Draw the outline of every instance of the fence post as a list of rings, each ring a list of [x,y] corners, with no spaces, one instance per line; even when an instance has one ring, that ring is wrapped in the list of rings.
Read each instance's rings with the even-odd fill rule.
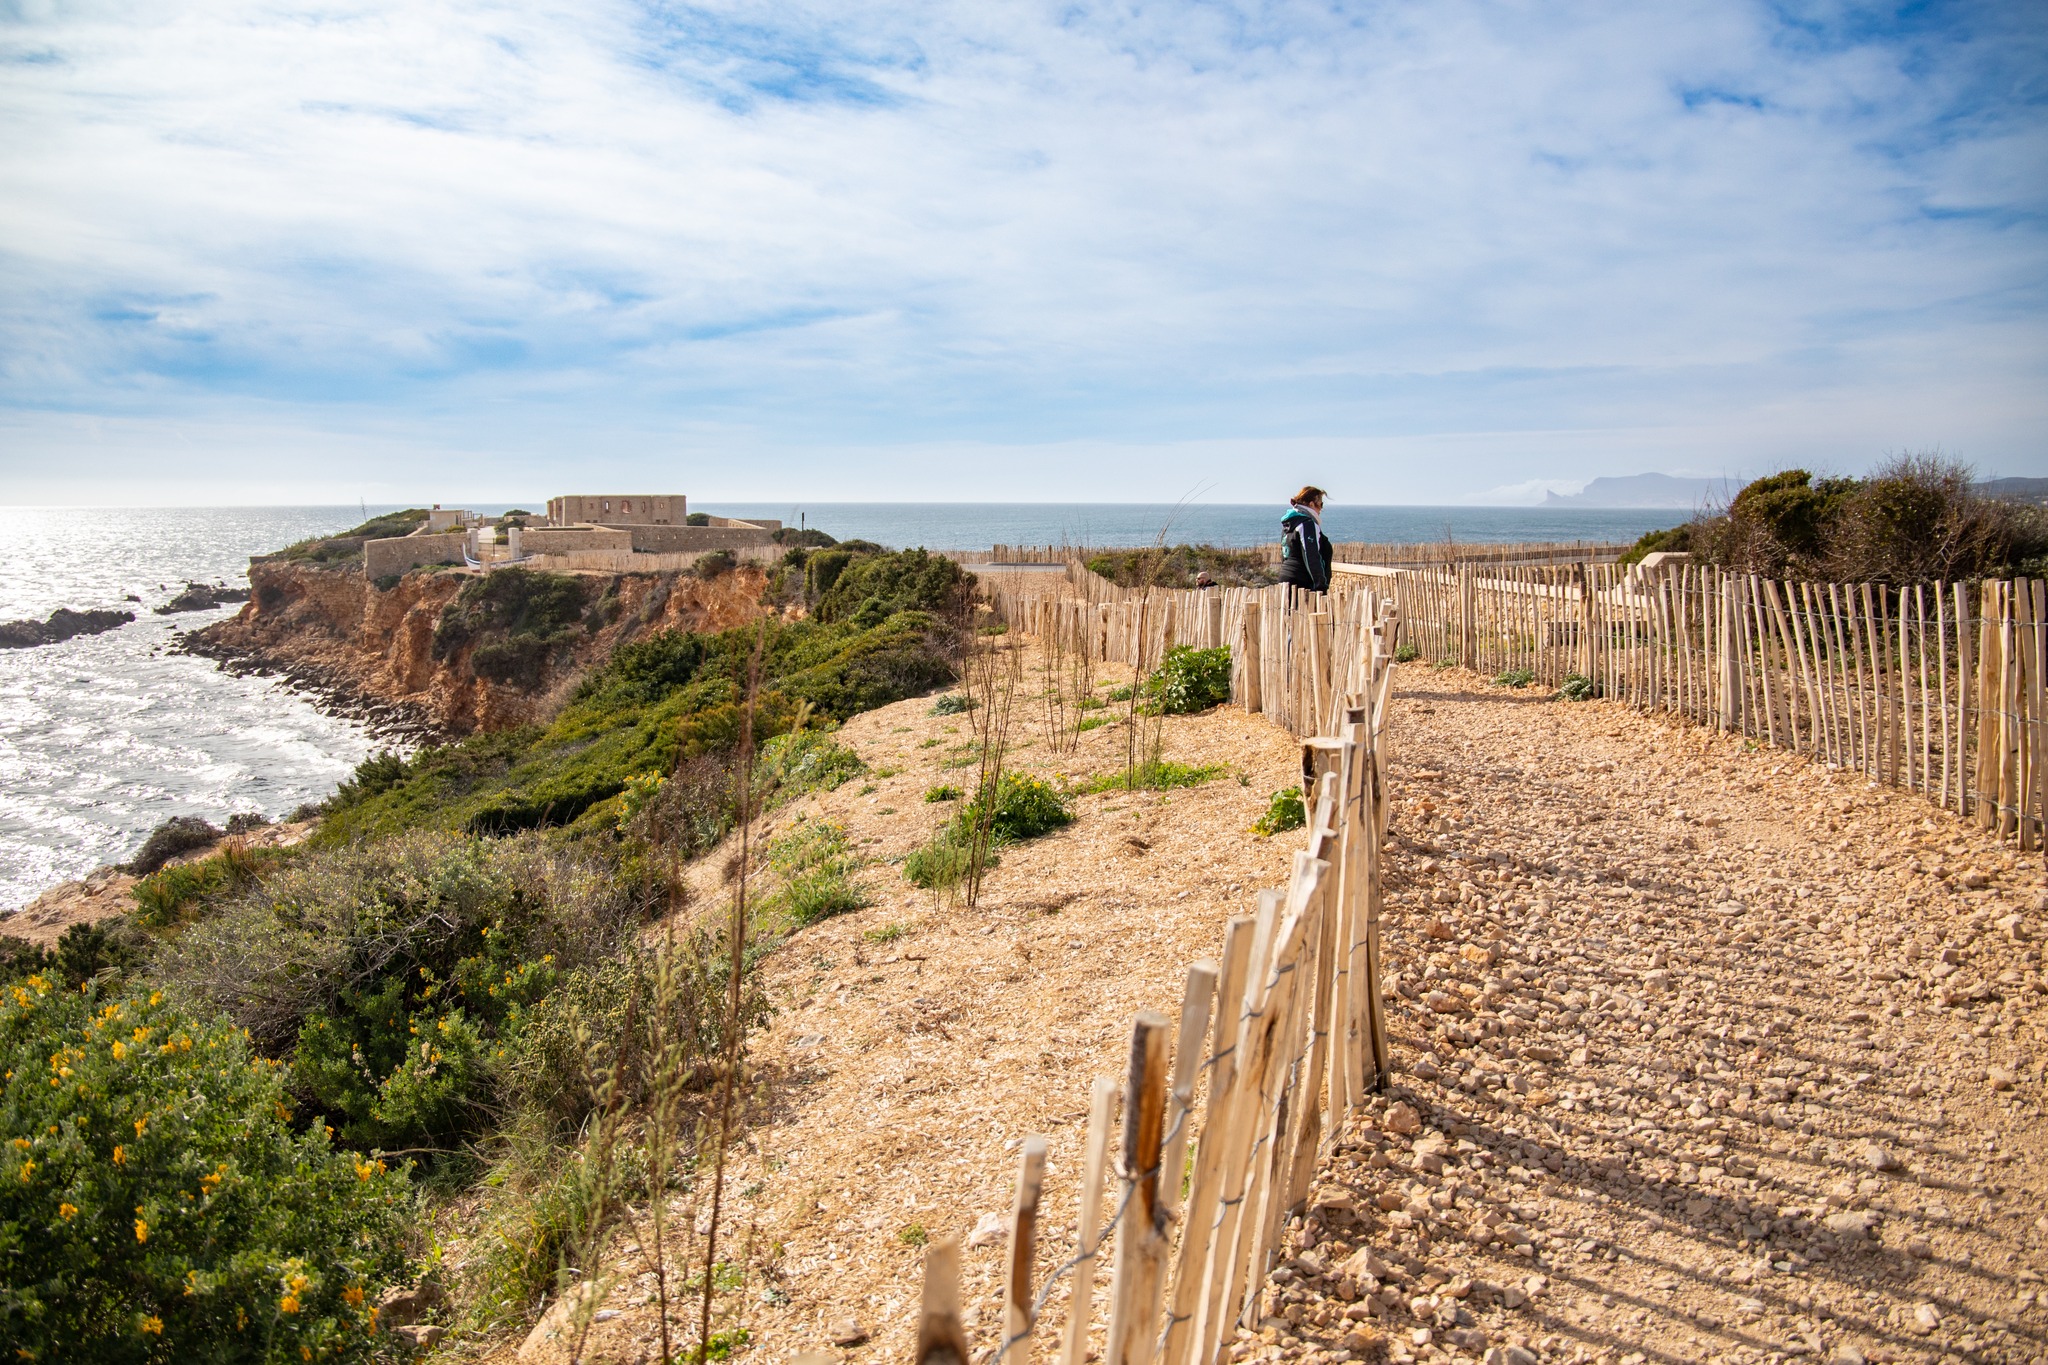
[[[1061,1365],[1085,1365],[1093,1314],[1093,1289],[1100,1248],[1099,1222],[1110,1131],[1118,1085],[1111,1077],[1099,1077],[1094,1081],[1084,1153],[1076,1245],[1078,1262],[1075,1268]]]
[[[1151,1365],[1154,1337],[1165,1249],[1165,1212],[1160,1199],[1160,1162],[1167,1077],[1165,1061],[1168,1021],[1156,1011],[1142,1011],[1134,1022],[1124,1100],[1123,1139],[1123,1212],[1117,1235],[1108,1342],[1103,1357],[1104,1365]]]
[[[1038,1210],[1042,1193],[1048,1143],[1042,1136],[1027,1136],[1022,1145],[1015,1201],[1011,1217],[1008,1256],[1004,1286],[1003,1345],[1017,1344],[1015,1350],[1005,1355],[1006,1365],[1028,1365],[1031,1358],[1031,1335],[1034,1324],[1032,1278]]]
[[[1258,600],[1248,596],[1243,606],[1238,645],[1239,670],[1242,680],[1240,701],[1247,712],[1256,713],[1262,710],[1261,614],[1262,606]]]
[[[1461,667],[1472,668],[1477,666],[1476,657],[1475,582],[1473,569],[1468,565],[1458,565],[1457,572],[1459,591],[1459,619],[1460,629],[1459,660]]]
[[[921,1312],[914,1358],[915,1365],[968,1365],[969,1351],[959,1312],[959,1242],[950,1237],[931,1244],[925,1254]]]

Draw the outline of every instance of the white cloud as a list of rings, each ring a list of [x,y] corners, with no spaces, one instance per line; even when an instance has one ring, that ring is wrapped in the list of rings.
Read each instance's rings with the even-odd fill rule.
[[[935,477],[985,496],[1025,496],[1078,450],[1076,496],[1144,496],[1189,474],[1261,497],[1262,452],[1371,451],[1402,502],[1656,468],[1713,473],[1815,454],[1856,466],[1896,447],[1941,444],[2014,472],[2046,470],[2042,115],[1990,79],[2043,53],[2022,6],[1981,8],[1939,30],[1875,31],[1856,14],[1795,30],[1761,7],[1715,3],[1504,10],[1476,4],[985,6],[643,5],[218,2],[73,5],[0,27],[0,400],[14,409],[0,471],[52,490],[95,481],[107,452],[74,436],[73,414],[104,416],[144,445],[173,429],[214,432],[209,473],[239,487],[324,488],[335,457],[453,481],[556,469],[659,470],[679,447],[722,497],[752,496],[746,477],[805,478],[904,497]]]

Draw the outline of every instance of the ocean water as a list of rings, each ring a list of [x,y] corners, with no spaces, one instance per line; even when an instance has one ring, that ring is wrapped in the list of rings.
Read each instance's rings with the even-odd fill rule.
[[[8,509],[10,554],[0,558],[0,620],[43,618],[56,608],[130,607],[138,620],[114,631],[32,649],[0,650],[0,910],[20,906],[51,885],[128,856],[154,826],[173,815],[196,815],[217,823],[249,810],[274,818],[330,793],[379,743],[357,723],[328,716],[277,682],[222,673],[211,661],[168,652],[175,633],[219,619],[237,607],[165,617],[150,614],[189,580],[244,583],[247,557],[355,525],[384,507],[278,507],[211,509]],[[837,537],[937,549],[984,549],[993,544],[1123,546],[1185,541],[1243,546],[1274,538],[1278,506],[1079,504],[704,504],[697,511],[804,521]],[[1332,539],[1374,541],[1621,540],[1683,519],[1683,513],[1487,508],[1376,508],[1337,505],[1324,518]]]
[[[248,556],[360,523],[358,507],[244,509],[8,509],[10,554],[0,557],[0,619],[45,618],[55,608],[123,607],[138,612],[136,621],[112,631],[37,648],[0,650],[0,909],[19,907],[48,886],[129,856],[151,829],[172,815],[196,815],[217,823],[247,810],[274,818],[331,792],[378,744],[360,725],[324,715],[305,699],[266,679],[228,675],[206,659],[168,653],[173,635],[231,614],[237,606],[161,617],[150,614],[190,579],[245,586]]]
[[[692,501],[690,510],[740,518],[765,517],[816,527],[840,539],[861,538],[892,546],[922,546],[937,550],[987,549],[992,545],[1126,547],[1187,542],[1242,547],[1276,540],[1284,505],[1168,504],[718,503]],[[1380,507],[1333,504],[1324,511],[1324,532],[1337,542],[1422,543],[1454,538],[1460,542],[1631,541],[1648,531],[1676,525],[1688,519],[1685,511],[1471,507]]]

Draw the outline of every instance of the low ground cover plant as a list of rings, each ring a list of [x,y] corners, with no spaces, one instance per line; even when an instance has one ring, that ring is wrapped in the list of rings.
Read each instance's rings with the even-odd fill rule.
[[[6,1248],[7,1275],[0,1289],[0,1333],[21,1361],[152,1360],[193,1353],[226,1361],[370,1360],[380,1353],[370,1314],[381,1289],[405,1276],[413,1199],[403,1174],[387,1163],[336,1150],[322,1121],[298,1124],[281,1066],[255,1055],[238,1028],[179,1009],[153,989],[131,993],[65,990],[47,976],[31,975],[0,992],[0,1112],[11,1140],[0,1150],[0,1245]]]
[[[798,928],[871,905],[873,897],[853,879],[866,860],[849,844],[844,827],[825,821],[807,821],[769,845],[764,860],[781,878],[781,886],[768,900],[766,909],[779,912]]]
[[[1559,700],[1575,702],[1596,699],[1600,694],[1601,690],[1598,684],[1589,676],[1577,673],[1567,674],[1557,694]]]
[[[1157,759],[1140,763],[1127,770],[1118,770],[1101,774],[1082,785],[1079,790],[1085,793],[1096,793],[1113,790],[1166,790],[1197,785],[1227,775],[1229,769],[1224,765],[1190,765],[1169,760]]]
[[[1298,788],[1289,787],[1276,792],[1270,798],[1267,808],[1254,823],[1253,830],[1264,837],[1304,827],[1306,823],[1306,808],[1302,794]]]
[[[1518,689],[1528,686],[1535,681],[1535,673],[1525,667],[1501,671],[1491,680],[1497,685]]]
[[[1166,714],[1192,714],[1229,701],[1231,662],[1229,648],[1198,649],[1183,645],[1169,649],[1160,667],[1146,680],[1145,699],[1148,705]]]

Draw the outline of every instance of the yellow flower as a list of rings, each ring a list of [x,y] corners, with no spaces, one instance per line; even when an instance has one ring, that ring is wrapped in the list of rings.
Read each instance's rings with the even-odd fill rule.
[[[161,1318],[157,1316],[152,1315],[141,1318],[140,1329],[143,1333],[153,1335],[162,1335],[163,1325]]]
[[[62,1202],[59,1211],[60,1218],[67,1222],[72,1220],[79,1211],[76,1206],[68,1202]]]
[[[275,1116],[281,1121],[289,1121],[293,1112],[289,1106],[281,1102],[276,1102],[274,1106]]]
[[[150,997],[149,1004],[154,1006],[160,1003],[162,998],[160,991],[153,991]]]
[[[20,1174],[21,1183],[30,1183],[37,1164],[31,1160],[23,1163]]]
[[[300,1310],[300,1301],[296,1294],[287,1293],[279,1302],[280,1311],[287,1314],[297,1314]]]
[[[113,1149],[112,1154],[112,1159],[113,1163],[119,1165],[125,1163],[125,1156],[124,1149],[122,1145],[117,1144]]]
[[[133,1225],[137,1243],[146,1243],[148,1236],[148,1224],[144,1219],[136,1218]]]
[[[364,1302],[364,1291],[360,1285],[351,1285],[344,1290],[343,1300],[351,1306],[360,1307]]]
[[[14,1146],[19,1149],[25,1151],[30,1149],[32,1145],[31,1141],[26,1138],[18,1137],[12,1140]]]
[[[147,1114],[134,1120],[133,1125],[138,1138],[142,1136],[147,1122]]]
[[[146,1042],[153,1032],[153,1028],[138,1026],[133,1030],[132,1035],[133,1040],[139,1043]]]
[[[112,1045],[112,1054],[115,1060],[119,1061],[124,1059],[127,1051],[125,1044],[121,1040],[116,1040]]]

